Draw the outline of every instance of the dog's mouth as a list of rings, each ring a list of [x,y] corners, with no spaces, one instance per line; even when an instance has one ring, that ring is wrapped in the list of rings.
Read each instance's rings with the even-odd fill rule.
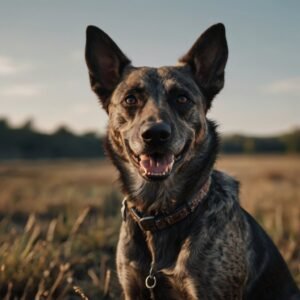
[[[142,171],[142,175],[145,176],[150,179],[162,179],[168,177],[172,170],[175,159],[174,155],[170,153],[166,154],[154,153],[150,155],[148,154],[143,154],[139,156],[139,162],[140,170]]]
[[[131,150],[130,153],[132,158],[141,175],[148,180],[163,180],[167,178],[171,173],[173,169],[174,165],[181,161],[187,151],[188,151],[190,143],[187,143],[179,154],[175,155],[173,153],[169,152],[164,153],[160,152],[144,153],[139,155],[135,155]]]

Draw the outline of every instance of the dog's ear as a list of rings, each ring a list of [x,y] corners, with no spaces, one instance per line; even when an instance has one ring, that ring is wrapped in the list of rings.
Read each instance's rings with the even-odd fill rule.
[[[224,86],[224,71],[228,56],[228,48],[225,33],[225,28],[223,24],[219,23],[212,26],[205,31],[198,39],[186,55],[181,58],[180,62],[190,65],[195,77],[195,79],[206,97],[207,101],[207,110],[210,108],[212,99]]]
[[[85,57],[89,72],[91,86],[93,90],[98,96],[105,110],[107,111],[110,97],[113,91],[120,79],[125,67],[130,64],[130,60],[126,57],[115,43],[105,32],[94,26],[88,26],[86,32],[86,40]]]

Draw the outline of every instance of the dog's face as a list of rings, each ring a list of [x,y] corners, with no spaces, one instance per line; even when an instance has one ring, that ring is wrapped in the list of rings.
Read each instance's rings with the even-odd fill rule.
[[[196,149],[205,139],[207,132],[207,126],[206,113],[210,107],[212,99],[222,88],[224,84],[224,71],[228,54],[224,25],[218,24],[211,27],[204,33],[200,37],[186,55],[181,58],[178,66],[154,68],[144,67],[136,68],[132,66],[129,60],[112,40],[106,34],[96,27],[89,26],[87,30],[86,59],[92,88],[97,94],[109,116],[109,122],[108,133],[110,142],[115,151],[125,163],[145,180],[156,181],[161,181],[177,173],[184,164],[189,161]]]

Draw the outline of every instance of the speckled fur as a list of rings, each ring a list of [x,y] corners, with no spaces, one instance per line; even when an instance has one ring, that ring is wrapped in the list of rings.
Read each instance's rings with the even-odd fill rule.
[[[117,251],[117,270],[126,300],[179,300],[183,299],[188,300],[296,300],[300,299],[300,294],[281,255],[267,235],[251,216],[240,207],[238,182],[227,175],[213,169],[218,151],[219,141],[215,124],[207,119],[206,114],[214,97],[224,86],[224,71],[228,53],[224,26],[218,23],[205,32],[186,55],[181,58],[180,64],[174,67],[151,68],[147,67],[135,68],[112,40],[102,31],[94,27],[88,27],[87,35],[86,57],[92,88],[99,97],[104,108],[109,113],[109,121],[107,139],[107,151],[113,162],[119,171],[124,194],[129,196],[128,205],[135,207],[145,215],[156,215],[172,212],[175,208],[196,195],[207,178],[211,175],[211,184],[209,193],[193,214],[187,218],[163,230],[154,232],[143,232],[137,224],[128,216],[122,223]],[[170,176],[166,180],[153,182],[144,179],[138,171],[131,158],[131,152],[138,153],[148,151],[140,136],[140,129],[148,122],[155,122],[159,120],[167,122],[172,126],[172,137],[168,143],[160,146],[160,149],[177,153],[187,147],[184,159],[174,167]],[[148,274],[152,258],[156,258],[155,273],[158,285],[151,291],[145,287],[145,279]],[[178,95],[178,90],[183,91],[193,100],[193,105],[180,112],[174,101]],[[139,100],[139,105],[133,109],[124,107],[123,100],[129,93],[133,93]]]

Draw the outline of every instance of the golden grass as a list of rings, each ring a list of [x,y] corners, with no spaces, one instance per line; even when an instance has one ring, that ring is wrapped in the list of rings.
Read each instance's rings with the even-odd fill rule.
[[[0,163],[0,299],[119,299],[119,289],[114,268],[114,255],[120,221],[119,209],[121,196],[116,183],[116,172],[109,163],[98,161],[46,161],[42,162],[12,162]],[[226,171],[241,181],[241,203],[263,226],[272,237],[282,253],[299,285],[300,285],[300,157],[284,156],[226,156],[219,159],[218,168]]]

